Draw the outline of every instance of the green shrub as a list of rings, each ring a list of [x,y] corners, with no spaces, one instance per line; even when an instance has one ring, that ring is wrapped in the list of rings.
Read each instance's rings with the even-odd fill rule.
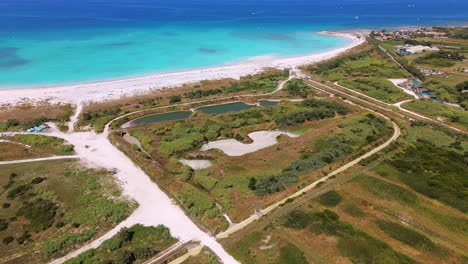
[[[114,251],[120,248],[121,248],[123,242],[121,238],[119,237],[113,237],[109,239],[104,241],[101,246],[103,249],[107,250]]]
[[[20,237],[16,238],[17,243],[20,245],[24,244],[31,236],[28,232],[24,232]]]
[[[461,172],[466,171],[465,155],[435,147],[429,143],[418,141],[415,146],[407,149],[402,153],[396,155],[394,159],[388,163],[399,171],[399,179],[418,192],[423,194],[429,197],[443,202],[464,212],[468,212],[468,204],[465,202],[468,196],[466,192],[466,187],[468,184],[468,178]]]
[[[314,212],[311,225],[311,231],[316,234],[320,234],[324,233],[328,235],[336,236],[338,239],[338,243],[337,248],[342,255],[350,259],[351,263],[375,263],[379,264],[390,263],[417,263],[405,255],[404,255],[395,251],[385,243],[373,237],[362,231],[355,229],[351,224],[339,220],[339,216],[335,213],[327,209],[321,212]]]
[[[0,231],[2,231],[8,228],[8,223],[6,219],[0,219]]]
[[[280,263],[288,263],[301,264],[305,264],[309,263],[300,249],[293,245],[289,243],[287,245],[280,248],[279,264]]]
[[[294,229],[303,229],[308,226],[311,222],[313,217],[309,214],[303,211],[299,210],[294,210],[287,215],[283,221],[283,226]]]
[[[125,250],[119,250],[121,251],[117,251],[113,259],[113,263],[118,264],[131,264],[135,261],[135,257],[134,255],[131,251]]]
[[[135,249],[134,254],[136,259],[140,259],[145,260],[151,258],[155,253],[151,248],[145,247],[140,247]]]
[[[330,207],[334,207],[340,203],[343,199],[343,197],[335,191],[331,190],[333,191],[329,191],[319,196],[316,200],[323,205]]]
[[[199,185],[203,189],[207,191],[209,191],[213,190],[216,185],[218,181],[215,179],[210,177],[211,171],[207,170],[199,170],[197,171],[196,171],[194,176],[193,178],[193,182],[197,185]]]
[[[3,241],[3,244],[7,245],[14,241],[14,238],[10,236],[3,238],[2,243]]]
[[[388,200],[392,200],[399,201],[403,203],[412,205],[418,203],[419,203],[419,198],[413,193],[401,187],[385,181],[370,176],[364,175],[360,175],[353,180],[358,182],[363,188],[381,199]]]
[[[357,206],[353,204],[349,204],[347,205],[346,205],[342,208],[344,212],[352,216],[357,217],[364,217],[366,215],[362,209]]]
[[[74,146],[69,144],[65,145],[60,148],[61,151],[66,153],[71,152],[75,151],[74,150]]]
[[[443,253],[442,249],[437,246],[429,239],[425,236],[408,228],[392,222],[383,220],[378,220],[376,222],[380,229],[386,233],[393,238],[403,243],[411,246],[415,248],[429,252],[439,253]]]
[[[120,202],[97,194],[95,195],[82,195],[80,203],[83,204],[90,204],[80,208],[70,213],[67,217],[67,221],[79,223],[86,226],[94,226],[103,221],[110,223],[117,223],[123,220],[127,214],[128,204],[124,202]]]
[[[18,211],[17,215],[23,216],[29,220],[31,223],[25,226],[27,230],[38,232],[49,228],[53,223],[58,207],[52,202],[48,200],[37,199],[31,203],[27,203],[22,206]]]
[[[26,184],[24,185],[20,185],[14,188],[7,193],[7,199],[14,200],[12,199],[16,199],[15,198],[23,195],[32,188],[30,184]]]
[[[187,183],[184,187],[184,191],[179,193],[178,195],[183,202],[187,206],[189,213],[197,216],[201,216],[208,212],[211,209],[215,210],[219,215],[219,210],[218,210],[213,199],[207,194],[201,191],[195,187]]]
[[[9,203],[3,203],[2,208],[6,209],[10,207],[12,205]]]
[[[299,96],[303,98],[307,98],[308,94],[312,92],[310,87],[304,82],[304,80],[296,78],[294,78],[290,80],[285,84],[285,89],[290,95],[295,96]]]
[[[345,80],[338,82],[345,87],[361,91],[366,94],[374,98],[381,100],[385,102],[392,103],[400,101],[404,99],[411,99],[411,96],[407,94],[393,84],[385,78],[365,78],[367,79]]]
[[[49,257],[56,253],[61,251],[72,246],[82,244],[89,240],[95,235],[96,231],[94,230],[86,230],[80,233],[72,233],[68,232],[60,234],[58,238],[46,240],[41,244],[42,252],[48,257]]]
[[[172,141],[164,141],[160,144],[159,149],[159,151],[163,154],[167,156],[171,156],[175,154],[181,153],[192,149],[199,145],[204,139],[203,135],[199,133],[193,133],[191,134],[181,138],[176,139]]]
[[[44,181],[46,179],[42,177],[35,177],[31,182],[31,184],[38,184]]]
[[[181,96],[170,96],[169,99],[169,103],[172,103],[170,104],[174,103],[181,102],[182,99]]]

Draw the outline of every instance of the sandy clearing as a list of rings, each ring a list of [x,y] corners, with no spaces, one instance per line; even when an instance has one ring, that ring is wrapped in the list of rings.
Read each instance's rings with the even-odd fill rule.
[[[240,156],[257,151],[258,150],[275,145],[277,142],[277,137],[281,135],[286,135],[290,137],[298,137],[298,135],[291,133],[280,131],[258,131],[247,134],[254,141],[249,144],[245,144],[233,139],[220,140],[207,143],[202,146],[201,150],[204,151],[211,149],[218,149],[222,151],[229,156]]]
[[[419,99],[418,95],[412,91],[407,89],[400,86],[399,85],[404,83],[408,81],[408,79],[402,78],[400,79],[387,79],[391,82],[397,87],[402,90],[406,93],[412,96],[416,99]]]
[[[283,58],[277,58],[269,55],[251,58],[244,62],[239,64],[169,73],[160,73],[147,76],[110,81],[51,87],[45,88],[6,89],[0,90],[0,105],[9,105],[21,102],[27,102],[32,103],[47,100],[53,103],[59,102],[63,103],[94,102],[114,100],[122,97],[146,93],[166,87],[175,87],[186,83],[225,78],[233,78],[238,79],[242,76],[259,72],[266,67],[273,67],[281,69],[290,68],[295,68],[299,66],[325,60],[331,58],[364,42],[366,40],[361,33],[357,38],[356,34],[342,33],[322,32],[322,34],[327,34],[344,37],[350,39],[350,43],[342,47],[332,50],[318,53],[295,57]]]
[[[209,247],[225,263],[238,263],[233,257],[228,254],[216,240],[216,239],[199,229],[174,201],[167,196],[149,177],[126,156],[110,143],[105,134],[97,134],[93,132],[87,132],[63,133],[52,129],[47,133],[40,133],[44,135],[58,137],[64,139],[75,146],[75,150],[84,162],[92,166],[97,166],[109,169],[114,169],[117,171],[116,176],[123,189],[123,194],[136,201],[140,205],[129,217],[114,228],[99,238],[61,258],[50,263],[61,263],[66,260],[76,256],[85,251],[92,248],[96,248],[105,240],[113,236],[123,227],[128,227],[138,224],[156,226],[160,224],[170,228],[171,234],[183,242],[188,241],[200,241],[201,244]]]
[[[198,170],[207,168],[211,166],[212,165],[210,161],[208,160],[191,160],[181,159],[180,161],[181,163],[190,167],[195,170]]]

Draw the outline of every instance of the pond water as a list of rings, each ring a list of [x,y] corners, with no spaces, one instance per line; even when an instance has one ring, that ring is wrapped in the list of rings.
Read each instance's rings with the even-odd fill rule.
[[[134,120],[132,123],[136,125],[143,124],[158,122],[179,120],[188,118],[191,114],[191,112],[189,111],[179,111],[177,112],[173,112],[169,113],[159,114],[148,116]]]
[[[185,119],[189,117],[193,113],[189,111],[178,111],[169,113],[157,114],[148,116],[137,119],[131,122],[132,125],[146,124],[150,123],[166,121],[171,121]],[[235,103],[223,104],[197,108],[196,110],[202,112],[206,114],[220,114],[239,111],[254,108],[257,106],[253,105],[249,105],[243,102],[237,102]],[[279,102],[262,100],[263,101],[259,101],[260,106],[273,106],[279,104]]]
[[[260,106],[274,106],[279,104],[279,101],[274,101],[260,100],[259,102]]]
[[[235,102],[237,103],[233,103],[218,105],[203,107],[198,108],[197,110],[202,112],[206,114],[221,114],[225,113],[239,111],[253,108],[256,106],[252,105],[249,105],[242,102]]]

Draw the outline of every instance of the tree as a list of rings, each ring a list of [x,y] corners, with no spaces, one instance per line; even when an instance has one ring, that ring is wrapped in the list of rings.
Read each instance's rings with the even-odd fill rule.
[[[458,83],[456,86],[456,88],[458,92],[462,92],[464,90],[468,90],[468,81],[463,81],[465,82]]]

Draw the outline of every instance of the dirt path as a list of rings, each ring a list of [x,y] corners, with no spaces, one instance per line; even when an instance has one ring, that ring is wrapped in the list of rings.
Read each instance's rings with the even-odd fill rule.
[[[55,156],[42,158],[28,159],[19,160],[5,161],[0,161],[0,165],[15,164],[22,163],[35,162],[52,160],[69,159],[77,159],[81,157],[78,155],[69,155],[67,156]]]
[[[173,236],[178,238],[181,242],[192,241],[200,241],[201,244],[208,247],[225,263],[238,263],[235,259],[230,256],[214,238],[198,228],[176,203],[171,199],[138,167],[124,154],[111,144],[105,135],[92,132],[62,133],[57,131],[48,133],[42,133],[43,135],[52,136],[64,139],[75,146],[75,150],[85,163],[117,171],[116,176],[120,183],[123,189],[123,194],[135,200],[139,206],[127,219],[101,237],[61,258],[50,263],[60,263],[74,257],[87,250],[92,248],[96,248],[105,240],[111,237],[119,232],[121,228],[128,227],[138,224],[156,226],[161,224],[169,228]]]

